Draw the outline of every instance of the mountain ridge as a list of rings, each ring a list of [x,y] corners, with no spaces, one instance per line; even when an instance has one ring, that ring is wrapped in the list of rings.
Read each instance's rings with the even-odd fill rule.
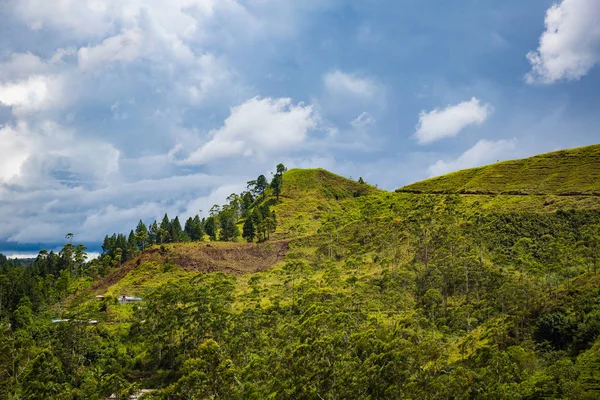
[[[495,195],[535,195],[544,196],[548,195],[567,196],[600,196],[600,144],[593,145],[541,154],[526,158],[504,161],[479,167],[462,170],[416,182],[397,189],[396,192],[404,192],[420,194],[472,194]]]

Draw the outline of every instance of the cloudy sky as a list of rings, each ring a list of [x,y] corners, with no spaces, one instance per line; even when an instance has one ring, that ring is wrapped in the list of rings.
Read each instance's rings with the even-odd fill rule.
[[[243,189],[246,181],[269,171],[280,161],[291,167],[322,167],[355,179],[359,177],[390,190],[427,177],[500,160],[600,142],[600,2],[596,0],[454,0],[60,0],[0,0],[0,251],[6,254],[21,254],[59,246],[69,231],[93,250],[106,233],[128,231],[141,218],[148,222],[165,214],[188,216],[223,201],[228,194]]]

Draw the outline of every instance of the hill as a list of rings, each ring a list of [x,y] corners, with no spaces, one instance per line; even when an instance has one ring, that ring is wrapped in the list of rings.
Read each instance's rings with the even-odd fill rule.
[[[281,238],[294,237],[299,235],[314,234],[321,225],[321,220],[328,215],[342,213],[353,207],[355,198],[368,196],[383,192],[371,185],[351,180],[322,169],[291,169],[283,174],[283,191],[280,197],[280,201],[273,206],[278,219],[277,237]]]
[[[448,193],[496,195],[500,194],[519,195],[558,195],[563,196],[580,195],[600,196],[600,144],[585,147],[553,152],[524,159],[500,162],[491,165],[459,171],[406,186],[397,190],[399,192],[444,194]]]
[[[237,214],[236,226],[243,226],[256,210],[277,221],[276,231],[249,244],[230,236],[230,242],[208,240],[208,234],[195,241],[155,244],[137,247],[120,237],[132,259],[120,265],[123,251],[80,266],[64,254],[38,258],[29,269],[0,267],[0,301],[12,324],[0,330],[0,397],[5,398],[69,398],[98,399],[116,392],[124,399],[139,388],[156,389],[146,398],[397,399],[555,398],[596,399],[600,392],[600,273],[600,209],[595,187],[598,145],[468,170],[422,182],[392,193],[318,169],[287,171],[280,176],[283,184],[278,200],[273,186],[254,192],[244,209],[233,195],[221,209],[227,219]],[[140,303],[122,304],[116,299],[124,294],[142,297]],[[17,354],[22,363],[16,363],[2,354]],[[543,176],[545,185],[536,185],[532,175]],[[22,378],[17,381],[12,374],[18,366]],[[572,180],[584,187],[573,193]],[[517,194],[508,194],[506,187],[519,188]]]

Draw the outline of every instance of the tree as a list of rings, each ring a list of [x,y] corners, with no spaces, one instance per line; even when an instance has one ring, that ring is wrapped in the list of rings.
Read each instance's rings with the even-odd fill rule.
[[[173,395],[176,398],[204,398],[208,399],[225,398],[239,398],[239,382],[233,362],[225,357],[217,342],[212,339],[209,339],[200,345],[197,352],[199,357],[186,360],[181,370],[181,378],[166,389],[166,394],[170,399]]]
[[[365,184],[365,182],[363,178],[361,177],[359,177],[358,182],[360,184]]]
[[[146,243],[148,239],[148,230],[146,226],[140,218],[140,220],[136,228],[136,240],[138,248],[143,251],[146,245]]]
[[[255,228],[251,218],[247,218],[245,221],[243,226],[242,237],[249,242],[253,242],[255,235]]]
[[[217,228],[214,215],[209,217],[205,219],[204,229],[206,233],[206,235],[207,233],[212,241],[216,240]]]
[[[598,260],[599,256],[598,255],[600,248],[600,227],[599,223],[594,225],[586,225],[581,228],[580,233],[582,237],[583,247],[583,255],[586,260],[586,264],[588,265],[588,272],[590,264],[591,265],[595,274],[597,272]]]
[[[276,167],[276,173],[281,176],[285,171],[286,173],[287,169],[284,165],[285,164],[279,163]]]
[[[548,234],[542,236],[540,243],[540,252],[541,266],[545,271],[549,292],[552,292],[552,280],[553,276],[560,266],[560,258],[561,254],[559,241],[553,236]]]
[[[129,254],[130,256],[128,249],[129,248],[127,238],[124,234],[118,234],[116,237],[116,242],[115,252],[117,248],[122,250],[121,251],[122,261],[127,261],[129,258]]]
[[[184,233],[188,236],[191,241],[201,241],[204,234],[202,224],[200,218],[197,214],[194,218],[189,217],[185,224]]]
[[[235,218],[232,211],[225,211],[220,214],[219,218],[221,227],[220,236],[220,240],[225,241],[234,241],[240,234],[239,229],[235,222]]]
[[[178,216],[176,216],[171,223],[170,237],[172,242],[178,242],[182,241],[182,236],[183,230],[180,223]]]
[[[268,182],[266,177],[263,175],[261,175],[257,178],[256,183],[256,190],[262,195],[264,195],[264,193],[268,186]]]
[[[103,242],[102,246],[102,250],[103,254],[110,254],[114,250],[116,237],[115,238],[114,234],[112,238],[107,235],[106,235]]]
[[[64,245],[64,246],[59,253],[60,259],[61,257],[61,262],[71,275],[73,275],[73,265],[74,267],[73,258],[73,251],[74,247],[71,242]]]
[[[213,205],[209,211],[209,215],[212,217],[216,217],[221,212],[221,208],[219,205],[215,204],[216,205]]]
[[[114,261],[118,266],[120,268],[122,264],[122,250],[121,248],[117,248],[115,251]]]
[[[259,225],[259,229],[263,236],[263,240],[267,240],[270,239],[270,234],[274,232],[276,228],[276,223],[273,218],[271,216],[264,218],[260,226]]]
[[[170,236],[170,232],[167,230],[161,227],[162,228],[159,228],[158,236],[158,240],[160,244],[166,243],[169,242]]]
[[[200,216],[196,215],[193,220],[192,229],[192,240],[197,241],[202,241],[203,239],[204,234],[202,222],[199,217]]]
[[[168,241],[171,233],[171,223],[169,219],[167,214],[165,214],[160,225],[160,241],[161,245],[164,242]]]
[[[190,239],[190,240],[194,241],[193,234],[193,226],[194,222],[192,217],[190,217],[186,220],[184,228],[184,232]]]
[[[128,250],[133,251],[136,249],[137,249],[137,245],[136,236],[133,230],[131,230],[128,237]]]
[[[156,219],[150,226],[149,230],[148,231],[148,244],[153,245],[151,244],[156,244],[159,240],[159,230],[160,230],[156,221]]]
[[[273,179],[271,183],[271,187],[273,190],[273,194],[275,194],[277,201],[279,201],[279,197],[282,189],[282,179],[281,175],[278,174],[273,177]]]
[[[244,191],[241,195],[241,205],[243,214],[250,210],[251,206],[255,200],[250,191]]]
[[[145,231],[140,231],[140,232],[136,234],[136,239],[138,246],[141,251],[144,251],[148,240],[148,233]]]
[[[84,244],[79,244],[74,247],[74,257],[75,269],[80,276],[81,272],[81,271],[87,258],[87,254],[86,252],[87,248]]]

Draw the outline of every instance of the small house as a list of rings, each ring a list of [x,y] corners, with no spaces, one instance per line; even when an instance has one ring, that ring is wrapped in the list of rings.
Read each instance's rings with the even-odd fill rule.
[[[142,300],[142,298],[122,295],[123,296],[119,296],[118,299],[119,303],[124,304],[139,302],[143,301]]]
[[[156,391],[155,389],[141,389],[127,398],[130,400],[139,400],[142,395],[150,393]],[[110,395],[106,400],[112,400],[123,399],[123,397],[121,397],[115,394]]]

